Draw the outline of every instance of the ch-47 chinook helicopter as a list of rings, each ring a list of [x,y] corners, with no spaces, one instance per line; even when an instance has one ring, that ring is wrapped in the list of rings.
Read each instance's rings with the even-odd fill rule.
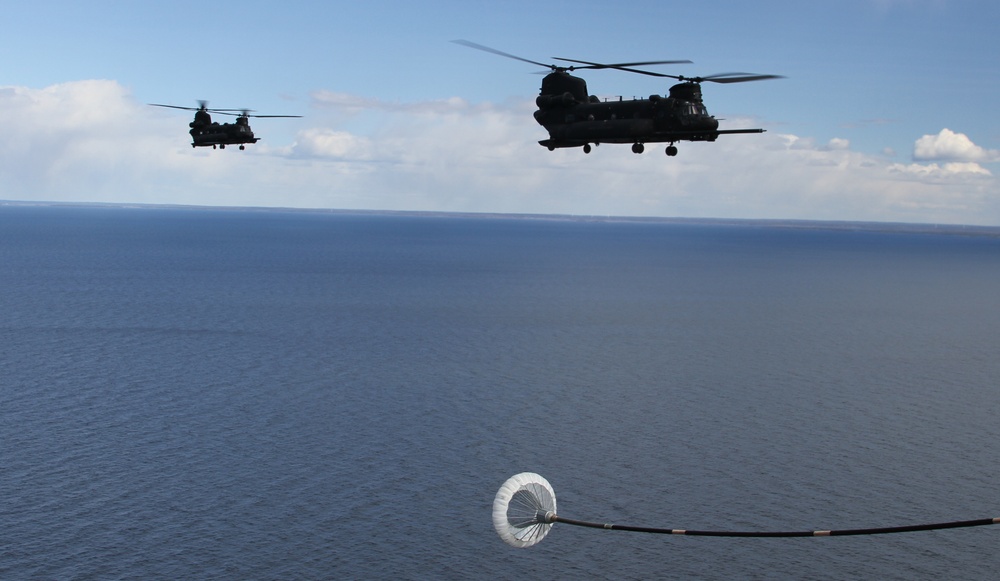
[[[192,147],[208,147],[225,149],[226,145],[239,145],[239,150],[245,150],[245,144],[255,144],[260,138],[255,136],[249,125],[249,118],[297,118],[302,116],[292,115],[251,115],[251,109],[207,109],[207,101],[200,101],[198,108],[159,104],[149,104],[153,106],[195,111],[194,119],[189,125],[192,138]],[[212,121],[211,113],[236,116],[235,123],[220,123]]]
[[[609,64],[553,57],[555,60],[577,64],[561,66],[533,61],[465,40],[454,40],[458,44],[547,68],[552,71],[543,78],[534,119],[548,131],[550,138],[538,142],[549,149],[579,147],[590,154],[591,144],[612,143],[631,143],[633,153],[641,154],[646,143],[668,143],[666,155],[677,156],[676,141],[715,141],[720,134],[763,133],[765,129],[720,129],[718,120],[709,114],[702,100],[701,82],[733,83],[783,78],[778,75],[727,73],[701,77],[689,77],[652,72],[633,68],[639,66],[690,63],[686,60],[640,62]],[[651,76],[671,78],[682,82],[671,86],[668,96],[652,95],[647,99],[603,101],[588,93],[586,81],[568,73],[582,69],[614,69]]]

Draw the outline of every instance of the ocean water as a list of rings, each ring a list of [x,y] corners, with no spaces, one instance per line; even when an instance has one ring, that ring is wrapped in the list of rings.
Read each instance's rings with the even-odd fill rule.
[[[1000,463],[1000,238],[918,232],[787,228],[761,224],[719,225],[195,209],[8,206],[0,214],[0,579],[736,579],[993,579],[1000,564],[1000,526],[867,537],[782,539],[681,537],[555,526],[543,542],[526,550],[506,547],[491,528],[491,504],[498,487],[515,472],[537,471],[555,487],[562,517],[641,526],[733,530],[802,530],[880,527],[1000,516],[996,470]]]

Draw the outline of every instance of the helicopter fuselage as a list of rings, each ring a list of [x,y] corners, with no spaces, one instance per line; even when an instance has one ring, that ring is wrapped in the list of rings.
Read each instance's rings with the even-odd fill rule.
[[[549,132],[549,138],[538,142],[549,149],[581,147],[584,153],[590,153],[592,146],[602,143],[631,143],[633,153],[642,153],[646,142],[669,143],[665,153],[669,156],[677,155],[676,141],[715,141],[720,134],[763,133],[764,129],[734,129],[720,130],[718,120],[709,114],[702,101],[701,82],[736,83],[782,78],[778,74],[726,73],[695,77],[652,72],[634,67],[642,66],[691,63],[687,60],[657,60],[611,64],[558,57],[552,59],[573,65],[548,64],[514,55],[460,38],[453,43],[507,58],[547,68],[551,71],[543,78],[533,118]],[[621,98],[604,101],[588,93],[585,79],[574,76],[569,72],[584,69],[610,69],[682,81],[670,87],[669,96],[652,95],[647,99],[634,99],[627,101]]]
[[[192,147],[219,147],[224,149],[226,145],[240,145],[241,150],[245,144],[252,144],[260,140],[255,137],[249,125],[248,118],[243,116],[238,117],[234,123],[224,123],[212,122],[210,115],[206,112],[200,111],[195,114],[195,119],[189,124],[192,138]]]
[[[298,118],[298,115],[263,115],[249,114],[253,111],[249,109],[208,109],[206,101],[201,101],[198,108],[165,104],[149,103],[153,106],[191,111],[195,111],[193,122],[189,123],[192,147],[210,147],[223,149],[228,145],[239,145],[239,150],[245,150],[245,144],[253,144],[260,140],[255,136],[249,125],[249,118],[275,117]],[[213,122],[211,113],[216,113],[236,117],[235,123],[223,123]]]
[[[561,71],[549,74],[543,81],[541,93],[536,100],[535,120],[549,132],[549,139],[538,142],[551,150],[558,148],[583,147],[585,152],[589,152],[590,144],[611,143],[632,143],[634,152],[641,153],[644,143],[673,143],[681,141],[715,141],[720,134],[743,133],[762,133],[763,129],[720,130],[718,120],[708,112],[701,98],[700,84],[692,82],[685,82],[674,85],[667,96],[652,95],[647,98],[604,100],[587,94],[585,81]],[[676,155],[676,148],[670,147],[667,155]]]

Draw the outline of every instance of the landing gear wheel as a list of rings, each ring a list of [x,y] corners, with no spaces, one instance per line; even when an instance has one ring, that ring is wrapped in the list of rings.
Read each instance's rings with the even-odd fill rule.
[[[240,145],[239,147],[239,151],[240,149],[241,151],[245,150],[245,146],[244,145]]]
[[[667,147],[665,152],[667,156],[668,156],[672,157],[677,155],[678,151],[677,147],[672,145],[671,145]]]
[[[644,144],[640,143],[634,143],[632,147],[632,152],[636,154],[640,154],[644,152]]]
[[[219,147],[221,149],[225,149],[225,144],[220,144]]]
[[[591,151],[591,145],[589,144],[585,144],[583,147],[583,151],[585,154],[589,154]]]

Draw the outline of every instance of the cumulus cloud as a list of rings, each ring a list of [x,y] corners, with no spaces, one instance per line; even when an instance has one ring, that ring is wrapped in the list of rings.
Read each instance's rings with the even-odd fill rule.
[[[349,133],[328,128],[311,128],[300,131],[297,135],[296,140],[288,150],[289,155],[296,157],[308,157],[343,160],[359,160],[370,159],[372,148],[370,140]]]
[[[247,165],[252,149],[242,159],[235,156],[212,155],[211,150],[191,149],[186,118],[136,102],[128,89],[111,80],[84,80],[57,84],[41,89],[21,87],[0,87],[0,124],[4,129],[0,136],[0,183],[4,183],[3,198],[18,200],[165,203],[192,204],[219,202],[219,197],[204,194],[207,189],[232,193],[252,184],[254,168],[240,175],[239,165]]]
[[[277,132],[245,151],[192,149],[186,132],[187,119],[137,103],[127,90],[113,81],[83,81],[39,89],[0,86],[0,177],[6,198],[45,201],[85,201],[355,209],[577,214],[590,215],[768,218],[1000,224],[1000,195],[995,177],[975,160],[951,159],[902,165],[852,150],[849,140],[837,138],[821,143],[808,136],[777,133],[723,136],[715,143],[679,143],[678,157],[665,156],[662,147],[648,147],[644,155],[634,155],[627,146],[604,144],[587,156],[579,149],[549,151],[536,143],[546,132],[531,119],[531,101],[473,104],[457,99],[418,103],[395,103],[349,94],[316,92],[312,113],[292,128],[285,145]],[[753,119],[727,119],[729,127],[756,126]]]
[[[965,134],[957,133],[945,128],[936,135],[924,135],[915,142],[913,155],[914,161],[953,161],[976,162],[995,162],[1000,161],[1000,150],[987,150],[975,144]]]

